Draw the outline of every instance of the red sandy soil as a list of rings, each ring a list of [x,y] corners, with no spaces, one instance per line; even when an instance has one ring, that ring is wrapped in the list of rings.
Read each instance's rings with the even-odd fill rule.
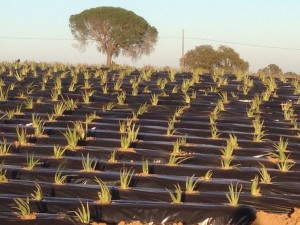
[[[279,214],[267,213],[262,211],[258,211],[256,215],[257,216],[256,220],[251,224],[254,225],[300,225],[300,208],[296,209],[295,207],[289,214]],[[144,225],[138,221],[134,222],[127,223],[123,221],[122,221],[117,225]],[[182,223],[175,223],[172,225],[182,225]],[[96,224],[99,225],[107,225],[104,223],[99,223],[101,224]]]
[[[300,208],[296,209],[294,209],[288,214],[276,214],[268,213],[260,211],[256,213],[257,218],[256,219],[252,225],[300,225]]]

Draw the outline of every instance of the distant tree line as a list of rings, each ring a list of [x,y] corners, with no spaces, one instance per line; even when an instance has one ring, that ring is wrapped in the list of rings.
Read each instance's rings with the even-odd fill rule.
[[[189,51],[185,54],[183,59],[180,60],[181,65],[186,67],[188,69],[194,69],[201,68],[205,69],[209,71],[213,71],[215,69],[223,69],[227,72],[233,72],[234,70],[238,70],[247,71],[249,68],[249,63],[240,58],[239,54],[233,49],[229,47],[221,45],[216,51],[211,45],[200,45],[194,49]]]
[[[262,69],[259,69],[257,73],[260,74],[271,75],[269,76],[276,75],[280,75],[293,76],[298,75],[297,73],[293,72],[289,72],[283,73],[282,69],[277,65],[275,64],[269,64],[269,65]]]

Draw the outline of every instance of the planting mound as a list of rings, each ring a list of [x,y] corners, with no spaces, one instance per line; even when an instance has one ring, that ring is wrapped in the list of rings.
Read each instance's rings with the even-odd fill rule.
[[[257,210],[275,213],[288,213],[300,204],[299,177],[299,143],[300,129],[297,119],[300,108],[300,84],[298,79],[277,78],[265,76],[251,76],[243,73],[229,74],[219,71],[208,75],[201,71],[185,72],[124,69],[110,70],[95,67],[75,66],[56,64],[52,65],[31,63],[17,64],[2,63],[0,73],[0,164],[0,217],[1,223],[18,224],[48,224],[55,222],[62,224],[73,224],[104,223],[111,224],[135,222],[161,224],[251,224],[255,219]]]

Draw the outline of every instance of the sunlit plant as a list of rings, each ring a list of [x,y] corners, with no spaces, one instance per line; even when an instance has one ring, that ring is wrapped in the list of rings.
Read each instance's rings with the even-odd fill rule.
[[[238,205],[238,203],[241,191],[242,191],[242,186],[241,184],[239,189],[238,190],[238,185],[237,183],[235,187],[234,187],[232,183],[231,184],[229,187],[229,193],[226,194],[226,196],[229,202],[229,205],[234,207]]]

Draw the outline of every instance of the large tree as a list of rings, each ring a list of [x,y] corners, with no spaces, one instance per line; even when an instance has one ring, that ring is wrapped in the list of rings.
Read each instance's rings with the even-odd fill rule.
[[[258,70],[258,73],[263,73],[267,75],[277,75],[282,74],[282,70],[278,65],[274,64],[269,64],[269,65],[262,69]]]
[[[202,68],[208,70],[213,70],[216,65],[217,59],[217,54],[213,47],[209,45],[199,45],[201,46],[197,46],[194,50],[190,50],[185,54],[184,59],[185,66],[190,69]]]
[[[211,71],[215,69],[223,69],[227,72],[231,72],[236,69],[244,71],[248,70],[249,66],[248,62],[247,62],[240,58],[239,54],[229,47],[221,46],[215,51],[211,45],[200,45],[194,49],[187,52],[184,57],[185,66],[190,69],[202,68]]]
[[[247,62],[240,58],[239,54],[229,47],[221,45],[218,49],[217,52],[218,56],[218,60],[217,64],[218,66],[226,71],[231,72],[236,69],[244,71],[248,70],[249,66],[248,62]]]
[[[144,54],[148,55],[152,51],[157,39],[158,32],[155,27],[151,26],[145,19],[135,14],[134,12],[126,10],[122,8],[108,7],[100,7],[96,8],[93,8],[71,16],[69,20],[72,34],[78,41],[83,48],[92,42],[96,42],[99,51],[107,55],[106,65],[110,67],[113,56],[117,56],[121,53],[134,59],[138,58]]]

